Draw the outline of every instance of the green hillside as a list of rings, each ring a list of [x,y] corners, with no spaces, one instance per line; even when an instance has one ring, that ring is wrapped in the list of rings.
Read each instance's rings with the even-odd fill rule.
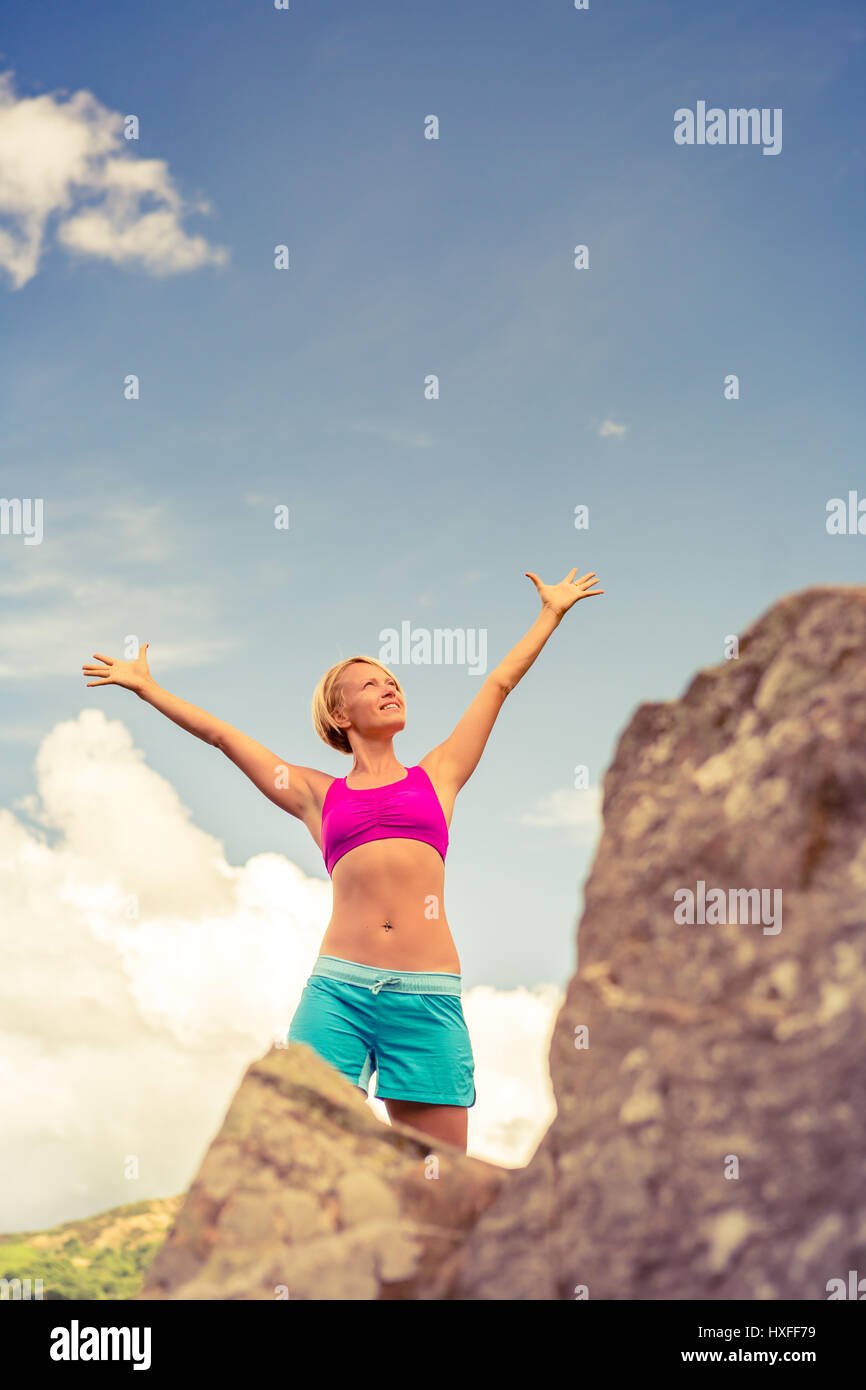
[[[121,1206],[83,1220],[68,1222],[47,1231],[0,1235],[0,1278],[43,1279],[43,1299],[125,1300],[139,1291],[147,1268],[166,1236],[183,1201],[183,1195]]]

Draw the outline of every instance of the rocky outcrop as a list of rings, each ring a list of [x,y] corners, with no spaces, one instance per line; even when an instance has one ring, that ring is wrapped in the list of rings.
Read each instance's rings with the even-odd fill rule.
[[[439,1177],[428,1177],[430,1140],[380,1123],[353,1089],[305,1047],[275,1052],[250,1069],[142,1291],[143,1298],[273,1298],[277,1288],[302,1299],[823,1299],[853,1269],[866,1274],[866,1188],[862,1174],[866,1116],[866,932],[866,588],[812,589],[778,603],[741,637],[738,655],[696,676],[680,700],[640,706],[625,731],[604,781],[604,831],[589,880],[579,935],[579,967],[556,1023],[550,1058],[558,1115],[527,1168],[506,1172],[438,1147]]]
[[[459,1299],[827,1299],[829,1282],[866,1269],[866,1065],[866,588],[814,589],[784,599],[746,631],[736,657],[696,676],[680,701],[640,706],[624,733],[604,782],[604,833],[585,893],[577,975],[571,982],[553,1034],[550,1067],[559,1113],[529,1166],[515,1175],[471,1233],[442,1292]],[[761,923],[727,911],[720,922],[678,922],[674,911],[688,889],[698,898],[703,889],[746,889],[769,889]]]
[[[142,1299],[315,1300],[415,1299],[436,1282],[437,1273],[497,1193],[508,1171],[475,1161],[451,1146],[436,1144],[404,1126],[383,1125],[353,1086],[303,1044],[273,1050],[247,1070],[219,1133],[209,1149],[170,1234],[153,1263],[138,1297]]]

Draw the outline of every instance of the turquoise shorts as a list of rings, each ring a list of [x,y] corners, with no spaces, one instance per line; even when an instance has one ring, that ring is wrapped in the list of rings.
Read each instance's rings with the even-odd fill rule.
[[[288,1030],[287,1041],[305,1043],[366,1094],[373,1071],[377,1072],[376,1098],[470,1107],[475,1105],[474,1058],[462,1008],[460,975],[443,972],[393,971],[325,955],[318,956]]]

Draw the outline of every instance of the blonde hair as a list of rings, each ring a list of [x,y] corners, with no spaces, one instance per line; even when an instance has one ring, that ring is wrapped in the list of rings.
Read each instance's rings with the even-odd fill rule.
[[[342,697],[342,677],[351,664],[364,663],[377,667],[394,680],[401,695],[402,688],[396,676],[379,661],[368,656],[360,655],[342,661],[329,669],[318,683],[312,701],[312,718],[315,731],[322,740],[337,751],[351,755],[352,750],[346,731],[335,723],[332,717],[339,705]]]

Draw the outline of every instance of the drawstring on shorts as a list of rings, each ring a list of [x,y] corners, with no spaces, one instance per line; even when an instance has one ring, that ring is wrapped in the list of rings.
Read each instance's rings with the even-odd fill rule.
[[[377,994],[385,984],[400,984],[400,977],[396,976],[391,976],[377,979],[371,987],[372,994]]]

